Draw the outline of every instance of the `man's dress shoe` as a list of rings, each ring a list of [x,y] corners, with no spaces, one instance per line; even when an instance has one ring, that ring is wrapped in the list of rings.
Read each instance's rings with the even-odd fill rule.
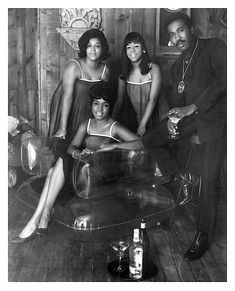
[[[188,260],[193,261],[191,260],[196,260],[202,257],[205,252],[209,247],[208,234],[204,232],[198,231],[197,232],[193,241],[191,245],[187,251],[186,252],[184,256],[185,259]]]
[[[192,198],[193,196],[192,185],[186,182],[182,185],[182,187],[183,197],[181,201],[179,203],[180,206],[184,205],[189,202]]]
[[[180,176],[181,179],[180,186],[182,189],[183,197],[179,204],[181,206],[189,202],[193,197],[193,191],[194,187],[198,185],[199,181],[199,177],[195,174],[189,173],[191,172],[186,172]]]
[[[10,243],[21,244],[31,241],[38,237],[37,231],[37,227],[32,233],[32,234],[27,237],[23,238],[21,238],[18,236],[14,238],[11,241],[10,239]]]

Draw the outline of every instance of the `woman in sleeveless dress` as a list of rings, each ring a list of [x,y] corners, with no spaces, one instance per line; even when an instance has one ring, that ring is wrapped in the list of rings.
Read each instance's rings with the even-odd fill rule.
[[[156,106],[158,100],[161,84],[161,75],[159,66],[155,63],[150,61],[149,55],[143,38],[138,32],[132,32],[127,34],[124,40],[122,54],[122,60],[121,73],[118,86],[118,98],[114,110],[114,119],[119,115],[120,109],[126,92],[129,97],[134,110],[137,116],[138,125],[137,134],[141,136],[145,133],[146,129],[152,128],[159,120],[158,112]]]
[[[52,98],[50,106],[50,113],[49,136],[52,136],[66,138],[67,146],[71,142],[79,126],[83,121],[91,116],[91,108],[89,94],[89,90],[93,84],[102,81],[108,81],[109,75],[109,70],[102,61],[106,60],[109,56],[109,48],[104,34],[99,29],[92,29],[85,32],[78,41],[79,49],[79,54],[78,52],[79,59],[70,60],[66,66],[64,71],[62,80],[55,91]]]
[[[68,149],[67,154],[59,157],[54,167],[49,170],[43,190],[37,207],[33,215],[19,235],[19,236],[10,241],[13,243],[22,243],[30,241],[41,235],[47,234],[48,221],[50,220],[51,210],[57,197],[65,182],[70,177],[71,173],[70,168],[74,158],[79,158],[83,159],[86,155],[92,154],[97,150],[101,151],[110,150],[115,148],[126,149],[143,149],[143,145],[139,137],[118,123],[110,117],[114,103],[114,98],[112,89],[104,82],[99,82],[91,88],[90,95],[93,118],[83,121],[80,125]]]

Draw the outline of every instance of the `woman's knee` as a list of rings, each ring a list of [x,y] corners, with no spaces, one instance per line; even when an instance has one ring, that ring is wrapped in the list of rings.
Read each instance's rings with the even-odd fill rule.
[[[55,167],[63,167],[63,159],[59,157],[57,161],[56,162]]]
[[[60,157],[56,162],[54,166],[55,167],[51,167],[48,172],[47,177],[50,178],[52,178],[50,177],[54,174],[53,173],[60,171],[60,170],[63,171],[63,161]]]
[[[53,171],[53,167],[51,167],[48,171],[47,177],[50,177]]]
[[[56,164],[54,168],[54,173],[56,176],[60,176],[62,180],[63,177],[64,179],[64,174],[63,163],[63,159],[59,158],[56,163]]]

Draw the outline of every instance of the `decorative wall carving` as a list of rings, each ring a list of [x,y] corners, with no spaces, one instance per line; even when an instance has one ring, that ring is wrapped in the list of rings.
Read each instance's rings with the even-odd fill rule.
[[[221,10],[218,17],[219,19],[220,24],[225,28],[227,28],[227,10],[228,9],[225,8],[221,9]]]
[[[78,41],[80,37],[86,30],[94,28],[101,29],[101,23],[102,19],[101,14],[101,8],[61,8],[59,10],[61,21],[60,28],[56,28],[60,35],[65,39],[68,44],[76,50],[79,50],[78,45]]]

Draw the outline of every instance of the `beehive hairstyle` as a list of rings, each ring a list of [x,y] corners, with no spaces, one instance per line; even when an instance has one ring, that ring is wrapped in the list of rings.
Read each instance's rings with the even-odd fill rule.
[[[109,114],[112,114],[112,112],[116,99],[115,93],[113,87],[111,85],[104,81],[100,81],[93,85],[90,90],[90,98],[91,104],[92,104],[94,100],[102,99],[106,101],[109,105],[110,107]]]
[[[110,55],[109,51],[109,47],[106,39],[103,33],[103,32],[98,29],[90,29],[83,33],[78,42],[79,50],[78,56],[81,58],[85,58],[87,56],[86,51],[88,44],[91,38],[98,38],[101,43],[102,49],[101,56],[101,60],[106,60]]]

